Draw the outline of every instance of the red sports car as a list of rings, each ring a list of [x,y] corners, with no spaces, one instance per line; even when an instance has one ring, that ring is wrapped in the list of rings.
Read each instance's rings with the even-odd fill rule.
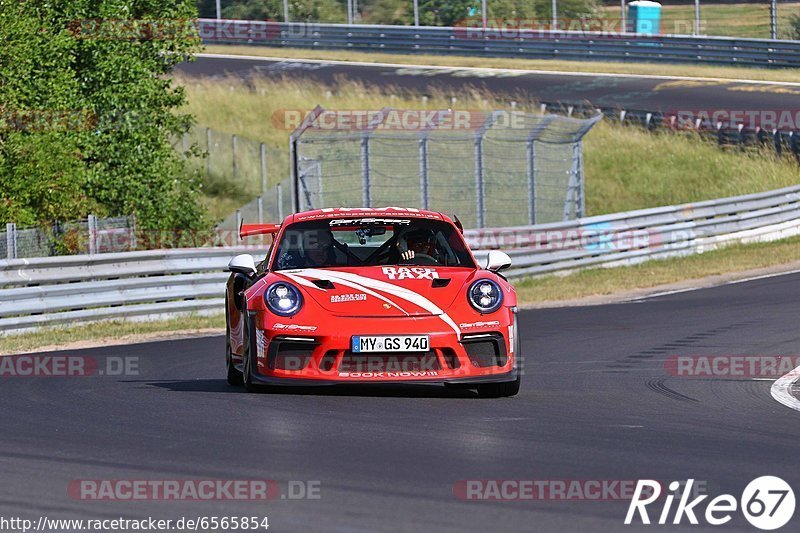
[[[475,388],[482,397],[514,396],[520,388],[520,345],[516,322],[516,291],[499,272],[510,265],[508,254],[490,251],[485,268],[480,267],[463,239],[460,223],[440,213],[416,209],[388,208],[330,208],[289,215],[282,224],[242,225],[240,235],[273,234],[273,243],[264,260],[257,264],[250,254],[236,256],[230,263],[226,297],[228,383],[254,390],[263,385],[317,385],[390,382],[417,383],[442,383],[451,387]]]

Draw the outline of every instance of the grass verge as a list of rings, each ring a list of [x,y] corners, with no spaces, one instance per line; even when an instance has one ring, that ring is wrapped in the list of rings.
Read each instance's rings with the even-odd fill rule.
[[[721,149],[713,142],[690,132],[661,131],[650,133],[638,128],[602,121],[585,138],[584,148],[588,215],[595,215],[663,205],[684,203],[763,191],[800,183],[800,166],[788,157],[780,160],[770,153],[755,150]],[[236,78],[217,81],[184,79],[188,100],[185,111],[194,114],[199,124],[264,142],[275,155],[269,161],[269,175],[274,184],[288,174],[288,140],[291,128],[282,127],[282,110],[309,110],[318,103],[329,109],[377,110],[387,105],[402,109],[502,109],[508,107],[508,101],[498,101],[489,93],[464,87],[456,103],[452,105],[448,94],[434,94],[425,99],[410,93],[401,93],[388,97],[356,82],[343,82],[333,87],[290,80],[257,79],[246,83]],[[536,104],[520,94],[517,109],[537,110]]]
[[[206,53],[288,58],[293,59],[310,59],[403,64],[457,67],[536,70],[546,71],[602,73],[732,79],[745,79],[763,81],[792,82],[800,83],[800,69],[759,69],[759,68],[651,63],[545,60],[481,57],[427,55],[423,54],[408,55],[371,52],[316,50],[252,46],[211,45],[205,48]]]
[[[608,295],[636,289],[646,289],[673,283],[700,280],[708,277],[782,265],[800,260],[800,236],[767,243],[736,244],[692,256],[649,261],[638,265],[612,268],[596,268],[579,271],[566,276],[552,275],[522,280],[515,284],[520,300],[524,304],[531,304]]]
[[[193,315],[156,321],[132,321],[116,320],[83,325],[46,328],[36,332],[0,337],[0,354],[14,354],[45,350],[51,347],[64,346],[72,346],[78,349],[80,343],[91,345],[126,344],[151,338],[157,338],[165,334],[194,334],[225,329],[224,313],[219,315]]]

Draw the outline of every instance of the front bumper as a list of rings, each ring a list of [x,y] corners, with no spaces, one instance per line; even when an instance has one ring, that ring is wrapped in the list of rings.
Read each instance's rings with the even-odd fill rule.
[[[286,322],[262,323],[263,317],[253,314],[249,316],[249,331],[256,333],[251,338],[250,353],[255,355],[255,363],[252,367],[251,375],[254,382],[271,385],[329,385],[355,383],[420,383],[481,384],[513,381],[518,378],[520,370],[519,342],[513,313],[509,313],[505,326],[501,320],[475,331],[457,333],[444,325],[438,317],[412,317],[396,319],[354,318],[335,317],[331,324],[316,326],[314,332],[297,327],[287,329]],[[354,354],[350,349],[352,335],[404,335],[409,334],[428,334],[430,339],[430,351],[421,353]]]

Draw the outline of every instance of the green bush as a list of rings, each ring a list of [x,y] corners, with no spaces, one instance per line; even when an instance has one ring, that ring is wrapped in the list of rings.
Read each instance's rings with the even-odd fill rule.
[[[289,0],[290,20],[295,21],[341,23],[346,21],[346,0]],[[284,20],[283,0],[237,0],[223,2],[222,9],[222,17],[229,19],[258,20]],[[207,18],[216,18],[215,0],[201,0],[197,2],[200,16]]]
[[[27,224],[82,218],[91,212],[101,216],[135,215],[142,228],[201,228],[208,225],[198,199],[199,179],[187,172],[183,161],[169,142],[190,127],[192,117],[175,112],[185,101],[183,90],[172,83],[169,77],[172,67],[200,48],[191,22],[197,13],[193,0],[76,0],[68,2],[20,2],[16,0],[0,0],[0,197],[0,222],[11,221]]]
[[[783,38],[793,39],[797,40],[800,39],[800,14],[794,13],[789,19],[788,36]]]

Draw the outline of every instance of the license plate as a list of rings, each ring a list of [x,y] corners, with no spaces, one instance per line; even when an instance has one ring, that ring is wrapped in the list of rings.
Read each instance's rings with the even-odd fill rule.
[[[352,352],[357,353],[382,352],[424,352],[429,351],[429,337],[426,335],[408,335],[404,336],[352,336]]]

